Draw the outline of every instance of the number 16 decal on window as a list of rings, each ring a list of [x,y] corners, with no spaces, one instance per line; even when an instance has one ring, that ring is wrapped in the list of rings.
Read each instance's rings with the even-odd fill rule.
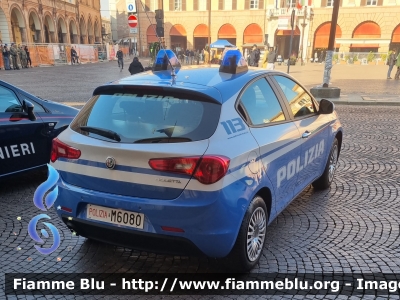
[[[245,126],[242,119],[238,118],[234,118],[234,119],[229,120],[221,122],[221,123],[223,126],[228,135],[244,130],[245,130]]]

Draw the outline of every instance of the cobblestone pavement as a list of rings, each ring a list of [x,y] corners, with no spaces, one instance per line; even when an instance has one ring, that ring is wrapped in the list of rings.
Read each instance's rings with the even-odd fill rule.
[[[364,106],[337,106],[345,130],[344,141],[335,180],[330,190],[316,192],[310,187],[288,206],[284,211],[268,228],[268,238],[259,264],[253,272],[289,272],[310,273],[327,272],[400,273],[399,238],[400,182],[399,124],[400,120],[400,107]],[[49,256],[40,255],[34,248],[34,244],[27,233],[28,221],[39,212],[32,203],[33,194],[37,186],[46,179],[43,172],[36,172],[12,178],[0,182],[0,299],[4,299],[4,272],[36,272],[121,273],[136,272],[205,273],[220,271],[222,267],[220,262],[207,258],[170,256],[134,251],[87,240],[81,237],[72,236],[51,211],[52,222],[61,232],[61,247]],[[164,299],[210,299],[210,296],[163,296]],[[270,299],[272,296],[242,296],[241,299]],[[357,299],[360,297],[342,296],[320,297],[318,298]],[[281,297],[286,298],[300,299],[305,297],[299,295]],[[235,299],[235,296],[218,296],[217,299]],[[156,295],[146,298],[159,299]],[[368,299],[377,299],[371,296],[364,296]],[[111,298],[123,298],[123,296],[115,296]],[[389,297],[398,299],[398,295]]]

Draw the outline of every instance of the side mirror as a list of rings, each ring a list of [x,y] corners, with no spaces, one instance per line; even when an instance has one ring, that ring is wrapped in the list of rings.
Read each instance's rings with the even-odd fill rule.
[[[321,114],[330,114],[334,112],[334,105],[331,101],[324,99],[322,99],[319,104],[319,109],[318,113]]]
[[[34,121],[36,120],[36,117],[33,111],[34,109],[34,104],[27,100],[24,100],[23,103],[23,108],[24,110],[28,115],[29,120]]]

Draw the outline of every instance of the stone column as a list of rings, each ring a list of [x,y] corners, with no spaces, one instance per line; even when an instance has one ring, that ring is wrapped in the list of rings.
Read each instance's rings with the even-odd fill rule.
[[[26,43],[27,41],[27,35],[26,37],[27,32],[25,27],[19,27],[21,36],[22,43]]]
[[[56,41],[55,36],[55,32],[53,31],[49,31],[50,43],[55,43]]]
[[[36,40],[37,43],[41,43],[42,41],[41,30],[35,30],[35,34]]]

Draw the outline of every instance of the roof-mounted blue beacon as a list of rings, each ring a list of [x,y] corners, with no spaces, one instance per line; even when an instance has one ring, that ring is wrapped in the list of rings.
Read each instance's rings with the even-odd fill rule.
[[[239,50],[237,48],[235,49],[229,48],[225,48],[224,52],[223,52],[220,66],[219,71],[222,72],[231,74],[235,74],[245,72],[249,71],[248,70],[248,66],[246,61]]]
[[[153,71],[159,71],[171,69],[171,67],[175,69],[175,68],[179,68],[182,66],[181,65],[178,59],[172,50],[168,49],[160,49],[156,57],[155,62],[153,66]]]

